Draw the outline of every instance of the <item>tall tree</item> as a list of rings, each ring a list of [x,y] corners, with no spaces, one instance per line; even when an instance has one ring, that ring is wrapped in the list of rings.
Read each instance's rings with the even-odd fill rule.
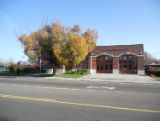
[[[159,60],[154,57],[149,53],[148,52],[144,52],[145,64],[159,63],[160,63],[160,60]]]
[[[94,30],[90,28],[85,32],[84,32],[83,36],[85,39],[87,43],[88,47],[88,52],[92,51],[94,48],[96,44],[96,41],[98,37],[98,33]]]
[[[70,69],[77,65],[85,58],[88,53],[88,46],[84,38],[80,35],[78,35],[71,31],[69,31],[66,35],[66,40],[63,44],[57,45],[55,49],[54,50],[55,54],[57,57],[57,58],[61,64],[66,66],[68,70],[69,69]]]
[[[66,27],[61,24],[62,23],[55,21],[57,22],[55,22],[51,24],[46,24],[36,31],[31,33],[28,35],[24,34],[20,35],[19,39],[22,44],[24,47],[24,51],[25,53],[30,59],[35,60],[41,55],[42,59],[46,59],[54,64],[54,68],[58,65],[63,65],[67,67],[65,68],[72,68],[81,62],[90,51],[95,47],[97,38],[97,32],[96,32],[92,29],[88,29],[86,32],[82,33],[79,25],[75,25],[72,27]]]

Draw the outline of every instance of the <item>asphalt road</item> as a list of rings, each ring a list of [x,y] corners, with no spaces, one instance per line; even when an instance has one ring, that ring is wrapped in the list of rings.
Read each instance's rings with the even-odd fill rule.
[[[103,82],[96,82],[76,80],[61,80],[41,78],[24,77],[12,78],[4,78],[0,77],[0,121],[160,121],[160,84],[147,84],[125,83]]]

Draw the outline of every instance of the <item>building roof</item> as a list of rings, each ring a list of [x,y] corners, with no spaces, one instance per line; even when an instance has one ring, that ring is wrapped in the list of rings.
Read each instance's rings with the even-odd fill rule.
[[[160,66],[160,63],[156,64],[158,63],[152,63],[150,64],[145,64],[148,66]]]

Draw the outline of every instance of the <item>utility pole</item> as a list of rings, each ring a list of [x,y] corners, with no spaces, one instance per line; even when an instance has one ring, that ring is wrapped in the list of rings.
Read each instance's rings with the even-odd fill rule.
[[[39,60],[39,64],[40,74],[41,72],[41,60],[42,62],[41,58],[41,54],[40,53]]]
[[[40,50],[40,54],[38,58],[39,64],[38,63],[40,72],[41,74],[42,66],[41,68],[41,63],[42,59],[41,61],[42,55]],[[37,38],[36,43],[38,46],[39,44],[39,40]]]

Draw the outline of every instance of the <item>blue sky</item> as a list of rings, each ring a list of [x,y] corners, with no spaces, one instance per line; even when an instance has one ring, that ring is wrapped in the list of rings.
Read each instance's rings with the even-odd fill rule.
[[[99,38],[96,45],[111,45],[132,44],[136,44],[143,43],[145,50],[152,54],[154,56],[160,58],[160,4],[159,0],[0,0],[0,58],[3,59],[8,60],[12,59],[16,61],[21,60],[27,60],[27,57],[23,53],[23,49],[17,39],[17,34],[24,33],[28,33],[37,29],[38,29],[47,19],[49,23],[53,22],[57,20],[61,21],[64,25],[69,26],[76,24],[80,25],[84,31],[89,27],[91,27],[98,31],[99,35]]]

